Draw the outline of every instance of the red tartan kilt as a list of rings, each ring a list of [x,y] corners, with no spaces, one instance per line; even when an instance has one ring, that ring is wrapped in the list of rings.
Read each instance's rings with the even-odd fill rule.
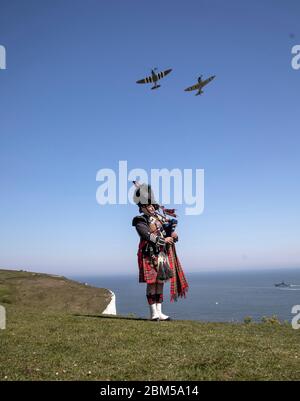
[[[177,256],[175,246],[167,246],[167,255],[170,267],[173,272],[173,276],[170,280],[170,288],[171,302],[176,301],[180,297],[186,297],[186,293],[189,286],[186,279],[180,262]],[[142,254],[142,249],[146,242],[142,240],[139,245],[138,254],[139,278],[139,282],[142,283],[155,284],[153,283],[166,282],[164,281],[157,280],[157,272],[154,266],[150,262],[150,257]]]
[[[144,283],[151,284],[164,282],[157,279],[157,272],[156,268],[152,265],[150,261],[150,257],[142,254],[142,249],[145,243],[145,241],[141,241],[139,246],[138,255],[139,278],[139,283]]]
[[[145,283],[152,284],[157,282],[157,272],[154,266],[151,265],[148,257],[144,256],[142,256],[139,266],[139,282],[141,283]]]

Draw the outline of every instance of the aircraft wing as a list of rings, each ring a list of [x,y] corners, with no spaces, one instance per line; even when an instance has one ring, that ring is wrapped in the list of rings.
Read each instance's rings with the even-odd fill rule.
[[[160,79],[164,77],[169,74],[172,70],[173,69],[167,69],[167,70],[157,73],[155,78],[153,80],[153,77],[151,76],[145,78],[137,81],[136,83],[140,84],[151,83],[155,82]]]
[[[137,81],[135,82],[139,84],[152,83],[153,81],[153,80],[152,76],[148,76],[150,77],[147,77],[143,79]]]
[[[212,76],[207,79],[203,81],[202,80],[201,87],[203,87],[213,80],[215,77],[216,76]]]
[[[191,91],[196,90],[200,88],[200,83],[198,83],[185,89],[185,91]]]
[[[172,70],[173,69],[168,69],[164,71],[157,74],[158,79],[160,79],[164,77],[169,74]]]

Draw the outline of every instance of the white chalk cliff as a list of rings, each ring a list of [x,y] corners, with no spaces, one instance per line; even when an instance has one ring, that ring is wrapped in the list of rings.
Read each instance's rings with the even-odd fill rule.
[[[110,302],[103,312],[101,313],[104,314],[111,315],[115,315],[117,314],[116,309],[116,297],[114,293],[110,289],[109,291],[111,294],[111,298]]]

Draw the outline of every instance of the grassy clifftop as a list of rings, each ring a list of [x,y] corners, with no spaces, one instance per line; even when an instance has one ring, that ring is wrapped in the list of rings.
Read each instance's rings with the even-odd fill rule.
[[[7,308],[7,329],[0,331],[0,380],[300,380],[300,353],[299,348],[300,330],[293,330],[290,325],[270,324],[252,324],[206,323],[191,321],[154,322],[124,317],[105,317],[99,313],[99,289],[83,286],[63,278],[40,275],[29,277],[30,273],[0,271],[0,277],[2,304]],[[47,295],[40,296],[40,284],[45,278],[53,284],[47,290]],[[55,300],[55,306],[48,304],[49,300]],[[3,303],[3,298],[10,299],[8,303]],[[93,302],[97,302],[97,307],[93,306]]]
[[[21,271],[5,270],[0,270],[0,302],[3,306],[10,305],[14,305],[14,307],[25,307],[36,308],[37,312],[41,310],[52,311],[59,311],[75,313],[101,313],[106,307],[110,300],[111,296],[108,290],[84,285],[75,281],[69,280],[62,276],[59,276]]]

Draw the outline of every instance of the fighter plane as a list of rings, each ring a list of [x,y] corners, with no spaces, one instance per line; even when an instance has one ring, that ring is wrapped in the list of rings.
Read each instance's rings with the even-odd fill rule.
[[[162,72],[156,72],[157,70],[157,68],[155,68],[151,70],[151,76],[145,78],[137,81],[136,83],[140,84],[149,83],[154,83],[154,86],[150,89],[156,89],[160,87],[162,85],[158,85],[157,82],[160,79],[164,77],[172,71],[172,69],[168,69]]]
[[[204,93],[201,89],[215,78],[215,74],[214,76],[211,76],[205,80],[202,80],[202,74],[198,79],[198,83],[185,89],[185,91],[189,91],[198,90],[198,93],[197,91],[196,96],[201,94]]]

